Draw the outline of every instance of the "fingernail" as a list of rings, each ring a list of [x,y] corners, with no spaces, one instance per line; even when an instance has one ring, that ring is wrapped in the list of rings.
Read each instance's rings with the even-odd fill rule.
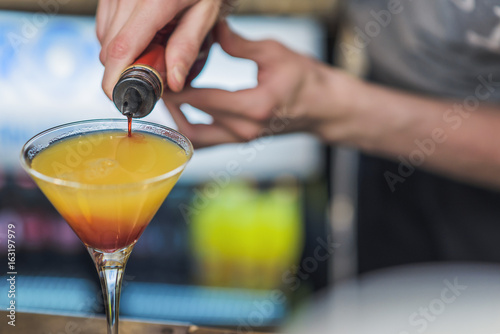
[[[176,65],[173,69],[173,74],[174,78],[177,83],[179,88],[182,88],[183,86],[184,79],[185,75],[185,72],[182,66],[178,65]]]

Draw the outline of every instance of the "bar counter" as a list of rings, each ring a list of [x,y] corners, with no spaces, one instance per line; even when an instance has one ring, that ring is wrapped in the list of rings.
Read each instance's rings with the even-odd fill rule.
[[[106,334],[106,321],[104,316],[100,316],[82,317],[44,314],[34,313],[16,312],[15,326],[8,325],[8,312],[4,311],[0,311],[0,333],[13,334]],[[218,329],[214,328],[200,327],[186,323],[150,322],[141,321],[126,319],[120,319],[120,334],[134,334],[138,333],[145,334],[233,334],[242,333],[237,328],[233,329]],[[249,332],[247,327],[243,332],[249,334],[257,332]],[[259,334],[263,334],[263,332],[258,332]]]

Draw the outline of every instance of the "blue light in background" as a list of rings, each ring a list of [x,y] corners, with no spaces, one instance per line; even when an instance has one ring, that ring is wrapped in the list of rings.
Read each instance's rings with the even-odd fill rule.
[[[79,278],[68,278],[45,276],[38,276],[16,275],[15,305],[17,310],[27,312],[56,312],[59,314],[73,314],[78,315],[94,313],[99,310],[101,298],[101,292],[95,288],[95,286],[87,280]],[[10,300],[7,293],[9,290],[8,276],[0,276],[0,291],[6,291],[0,295],[0,308],[4,310],[8,307]]]
[[[286,300],[282,303],[275,303],[271,297],[272,291],[173,285],[159,283],[125,282],[122,292],[120,310],[122,316],[149,320],[180,321],[203,325],[239,325],[244,322],[254,313],[259,315],[260,322],[259,326],[273,326],[286,315]],[[102,313],[102,302],[101,291],[86,279],[62,277],[17,275],[16,280],[15,304],[17,310],[22,312],[51,313],[86,316]],[[6,310],[11,300],[7,293],[0,295],[0,308]],[[9,291],[7,276],[0,276],[0,291]]]
[[[154,320],[170,320],[183,321],[205,325],[239,325],[255,313],[259,316],[260,322],[259,326],[269,326],[274,325],[285,316],[286,312],[285,306],[287,302],[279,303],[274,303],[271,297],[272,292],[265,290],[257,290],[207,287],[171,285],[166,284],[133,282],[128,284],[122,292],[120,310],[122,315]]]

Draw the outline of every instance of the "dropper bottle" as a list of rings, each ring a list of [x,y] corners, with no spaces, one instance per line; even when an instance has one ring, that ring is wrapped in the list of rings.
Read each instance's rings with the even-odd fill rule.
[[[121,113],[129,118],[141,118],[147,116],[152,110],[157,102],[161,97],[165,88],[166,82],[165,48],[168,40],[178,23],[174,20],[169,23],[156,34],[151,42],[144,52],[138,57],[134,63],[123,71],[113,90],[112,98],[115,105]],[[212,30],[206,37],[202,44],[198,56],[188,74],[186,78],[185,85],[189,85],[194,78],[200,73],[206,62],[210,48],[214,40]]]

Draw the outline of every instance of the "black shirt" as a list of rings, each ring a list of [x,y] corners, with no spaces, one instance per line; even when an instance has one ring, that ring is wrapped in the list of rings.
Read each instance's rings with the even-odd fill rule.
[[[428,96],[452,98],[464,107],[472,110],[483,103],[500,103],[500,0],[445,0],[441,1],[419,0],[350,0],[347,7],[356,39],[341,44],[340,48],[347,59],[364,52],[368,57],[370,72],[369,79],[380,84]],[[439,175],[401,165],[401,161],[391,161],[362,154],[360,162],[358,190],[358,252],[360,272],[406,263],[436,261],[489,261],[500,262],[500,192],[452,180],[445,175]],[[443,121],[446,126],[456,126],[460,120],[450,113],[450,119]]]

